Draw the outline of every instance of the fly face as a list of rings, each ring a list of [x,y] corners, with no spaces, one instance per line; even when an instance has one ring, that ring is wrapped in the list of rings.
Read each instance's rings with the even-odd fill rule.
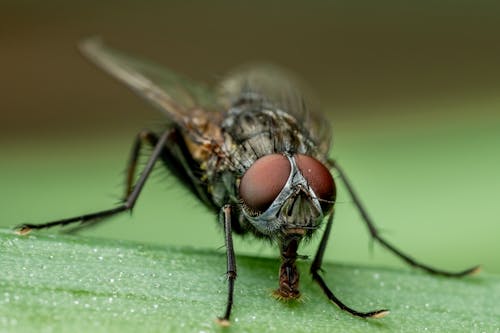
[[[244,174],[239,185],[239,193],[243,203],[242,211],[246,219],[260,232],[273,238],[285,238],[292,235],[308,236],[319,227],[322,220],[331,211],[335,197],[335,185],[329,170],[320,162],[313,157],[301,154],[290,155],[285,153],[265,155],[257,160]]]

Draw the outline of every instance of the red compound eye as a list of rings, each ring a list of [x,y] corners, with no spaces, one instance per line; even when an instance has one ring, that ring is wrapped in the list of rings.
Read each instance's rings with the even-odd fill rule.
[[[305,155],[299,154],[294,157],[299,169],[306,180],[319,199],[324,215],[332,208],[336,193],[335,183],[331,174],[324,164],[312,157]]]
[[[270,154],[260,158],[246,171],[241,180],[239,188],[239,193],[242,200],[248,207],[256,212],[263,212],[271,205],[283,188],[290,174],[291,168],[290,163],[286,157],[280,154]]]

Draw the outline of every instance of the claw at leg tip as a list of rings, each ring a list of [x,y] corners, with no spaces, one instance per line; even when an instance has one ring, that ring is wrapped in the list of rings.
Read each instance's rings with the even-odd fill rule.
[[[481,272],[482,270],[482,269],[481,265],[479,265],[475,267],[471,269],[471,270],[468,275],[475,275]]]
[[[32,230],[30,227],[24,226],[20,226],[22,227],[16,228],[15,233],[22,236],[29,234]]]
[[[381,310],[379,311],[378,311],[371,316],[369,317],[371,318],[375,318],[377,319],[382,318],[388,315],[391,312],[388,310]]]
[[[215,318],[217,319],[215,320],[218,325],[222,327],[229,327],[230,325],[230,321],[228,319],[217,317],[219,318]]]

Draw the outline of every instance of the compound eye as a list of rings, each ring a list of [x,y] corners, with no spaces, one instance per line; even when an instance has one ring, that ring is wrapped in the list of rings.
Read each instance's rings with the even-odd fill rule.
[[[294,157],[297,165],[297,166],[318,198],[319,200],[324,214],[328,213],[333,206],[336,195],[336,190],[333,178],[329,170],[324,164],[312,157],[306,155],[299,154]]]
[[[286,183],[291,171],[290,163],[286,157],[280,154],[271,154],[259,158],[245,173],[241,179],[239,187],[239,194],[245,205],[252,211],[257,214],[264,212],[273,202],[281,191]]]

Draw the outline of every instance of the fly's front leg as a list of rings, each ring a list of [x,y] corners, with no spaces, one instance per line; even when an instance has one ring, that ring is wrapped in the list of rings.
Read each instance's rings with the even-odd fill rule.
[[[156,162],[162,155],[166,143],[168,142],[171,130],[168,130],[159,137],[156,143],[153,151],[135,186],[131,187],[131,191],[127,190],[128,193],[122,204],[113,208],[92,213],[68,218],[63,219],[41,224],[23,224],[17,227],[17,233],[25,235],[32,230],[44,229],[56,226],[63,226],[76,223],[89,224],[104,218],[110,217],[124,211],[131,210],[134,206]]]
[[[219,218],[224,227],[225,243],[226,247],[227,261],[227,268],[228,290],[226,308],[224,316],[218,318],[217,322],[222,326],[229,326],[229,321],[231,313],[233,302],[234,288],[234,284],[237,276],[236,267],[236,262],[234,250],[232,237],[231,220],[231,206],[227,204],[221,208],[221,209]]]
[[[360,312],[353,309],[349,307],[340,301],[333,293],[329,288],[319,273],[320,272],[324,254],[327,244],[332,225],[333,219],[333,211],[329,216],[327,224],[317,251],[310,269],[311,275],[312,273],[313,280],[317,282],[329,300],[339,307],[341,309],[355,316],[363,318],[381,318],[385,316],[389,313],[389,310],[384,309],[367,312]]]
[[[429,273],[439,275],[450,277],[460,277],[476,273],[480,270],[480,266],[476,266],[457,272],[452,272],[435,268],[424,264],[417,261],[397,248],[382,237],[379,233],[374,223],[361,202],[358,196],[354,190],[342,168],[340,167],[338,163],[334,161],[330,161],[330,164],[337,170],[341,180],[343,181],[354,203],[358,209],[364,221],[368,228],[372,238],[379,242],[380,244],[410,265],[421,269]]]

